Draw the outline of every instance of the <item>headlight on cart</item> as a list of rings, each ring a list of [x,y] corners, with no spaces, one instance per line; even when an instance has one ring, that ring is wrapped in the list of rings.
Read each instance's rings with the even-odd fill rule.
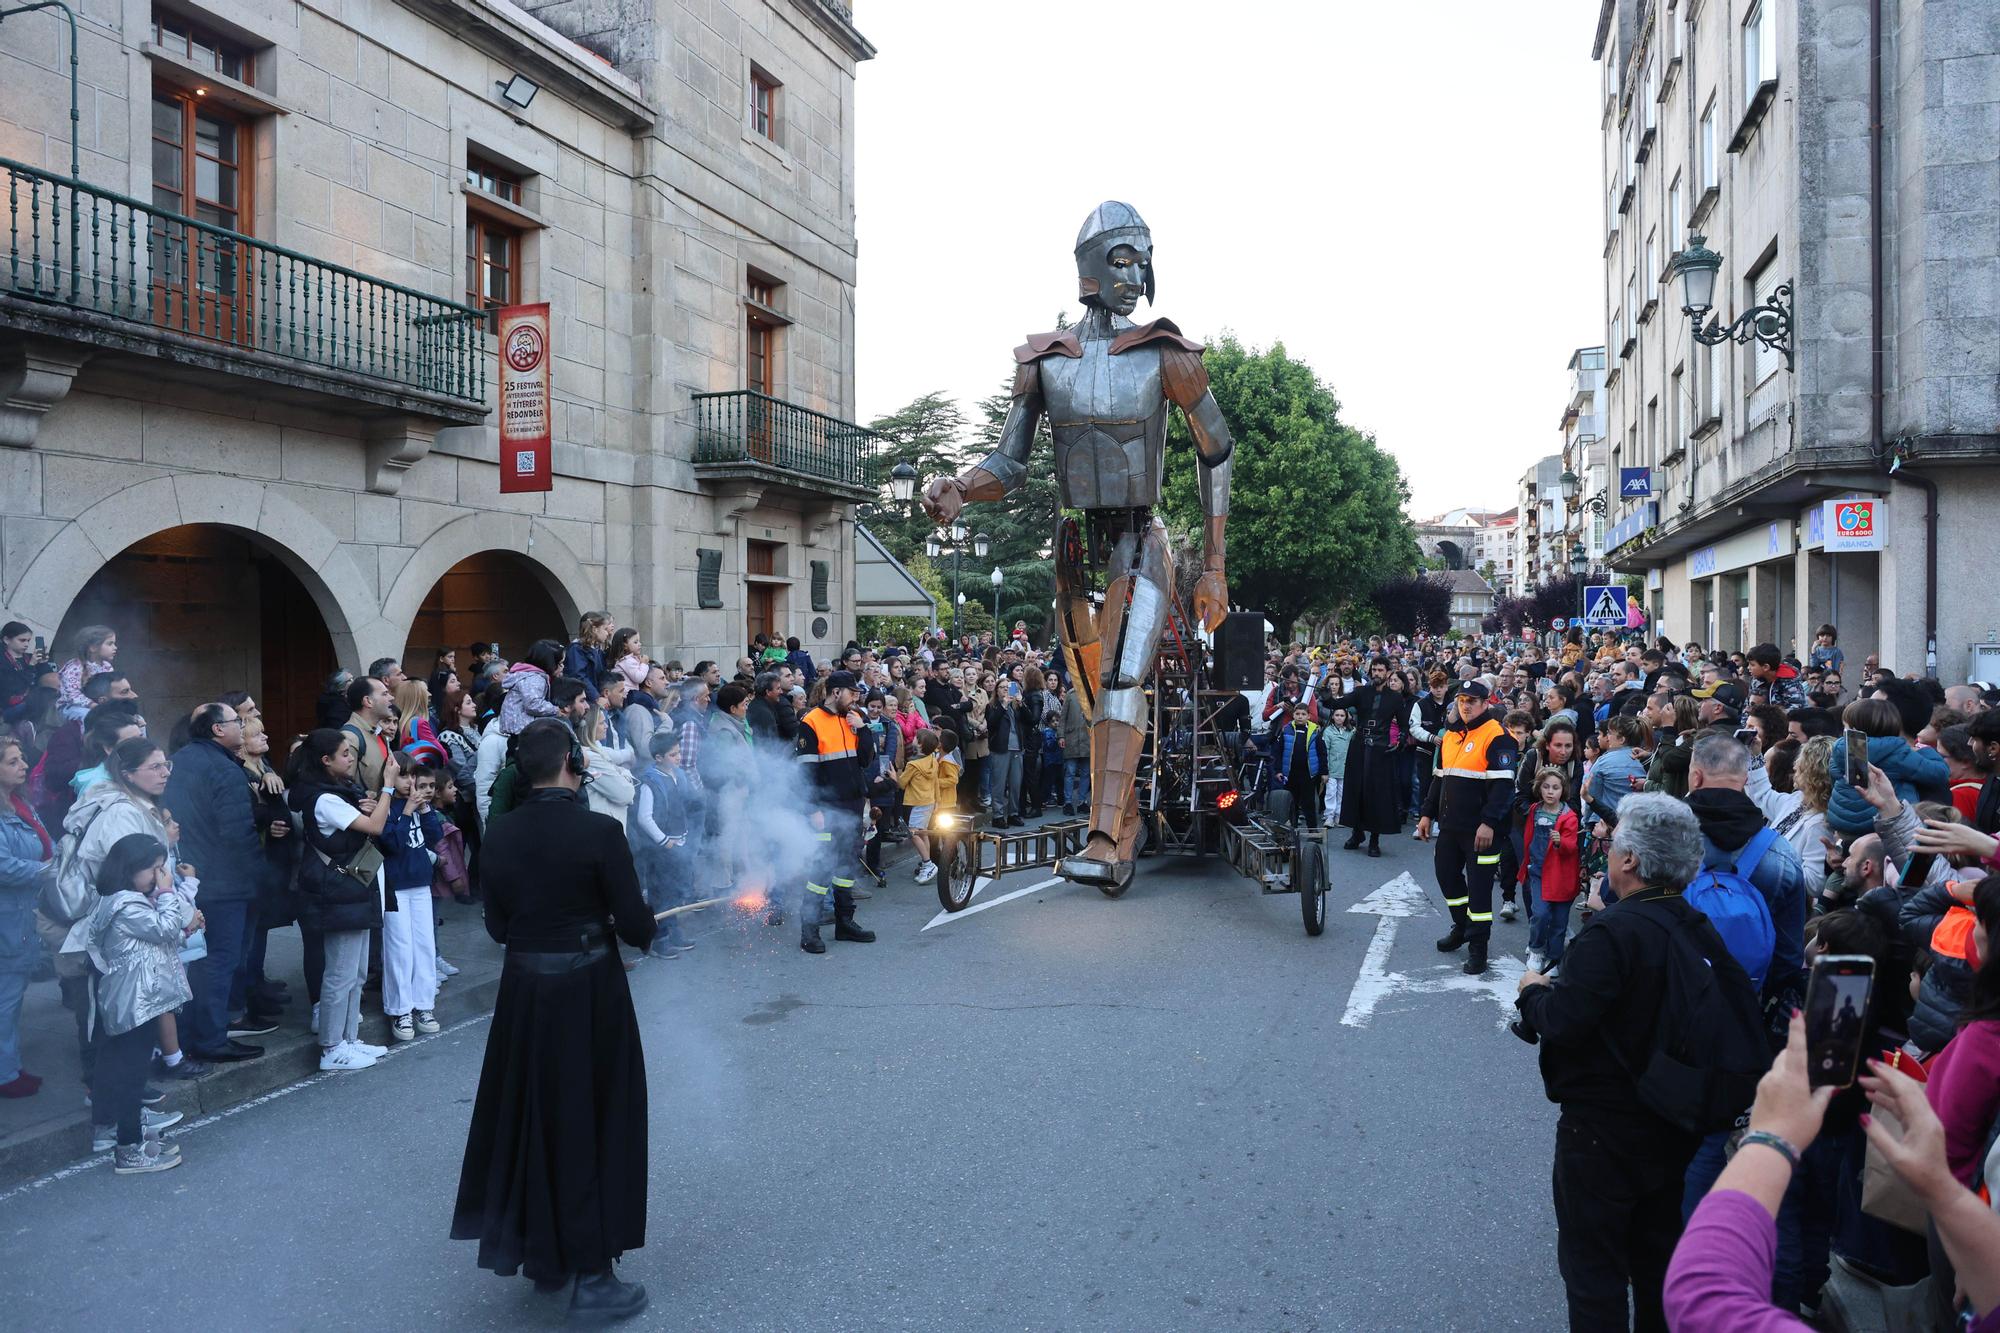
[[[956,815],[948,813],[940,813],[935,816],[934,823],[938,829],[947,831],[956,827],[958,820]]]

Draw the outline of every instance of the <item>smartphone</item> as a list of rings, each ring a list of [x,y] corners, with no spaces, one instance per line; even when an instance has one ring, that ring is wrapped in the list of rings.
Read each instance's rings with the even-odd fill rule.
[[[44,636],[36,635],[34,641],[34,649],[37,657],[46,656],[46,644]]]
[[[496,657],[500,657],[500,645],[498,641],[490,642],[490,656]]]
[[[1807,987],[1805,1010],[1809,1087],[1847,1087],[1857,1077],[1867,1025],[1867,1016],[1875,963],[1871,957],[1860,955],[1823,955],[1813,962]]]
[[[1853,728],[1847,728],[1844,733],[1844,741],[1846,749],[1845,776],[1847,783],[1858,790],[1865,790],[1868,784],[1868,738],[1865,733]]]

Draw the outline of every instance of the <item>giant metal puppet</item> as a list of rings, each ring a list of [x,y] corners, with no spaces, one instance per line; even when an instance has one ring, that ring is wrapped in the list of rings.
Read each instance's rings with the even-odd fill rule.
[[[1135,786],[1148,714],[1144,686],[1168,620],[1173,591],[1172,563],[1164,526],[1152,511],[1160,499],[1169,402],[1182,407],[1201,462],[1200,492],[1206,517],[1203,572],[1194,591],[1194,614],[1212,632],[1229,605],[1223,558],[1233,440],[1210,391],[1199,344],[1185,338],[1166,318],[1135,326],[1128,318],[1141,296],[1153,302],[1152,235],[1130,205],[1106,201],[1087,218],[1074,246],[1084,318],[1072,329],[1032,336],[1017,351],[1011,403],[998,445],[984,461],[959,476],[935,479],[926,489],[925,509],[938,524],[950,523],[965,502],[997,500],[1022,484],[1038,422],[1045,413],[1050,424],[1061,505],[1084,512],[1084,528],[1065,518],[1056,535],[1057,608],[1064,653],[1091,722],[1091,803],[1088,842],[1057,869],[1070,880],[1116,888],[1129,880],[1140,826]],[[1109,580],[1101,610],[1093,609],[1089,573],[1102,564]]]

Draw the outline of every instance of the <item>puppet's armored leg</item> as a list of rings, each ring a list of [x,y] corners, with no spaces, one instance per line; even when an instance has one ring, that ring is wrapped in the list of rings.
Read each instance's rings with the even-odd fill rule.
[[[1088,841],[1082,852],[1059,863],[1059,874],[1078,882],[1118,886],[1133,874],[1131,831],[1137,817],[1133,797],[1149,713],[1144,683],[1152,671],[1172,603],[1170,560],[1164,526],[1156,520],[1141,532],[1127,533],[1117,544],[1112,563],[1113,574],[1099,628],[1102,656],[1091,736],[1091,814]]]
[[[1101,644],[1086,571],[1082,536],[1074,518],[1063,518],[1059,524],[1054,544],[1057,628],[1070,682],[1078,695],[1086,721],[1095,718],[1101,667]]]

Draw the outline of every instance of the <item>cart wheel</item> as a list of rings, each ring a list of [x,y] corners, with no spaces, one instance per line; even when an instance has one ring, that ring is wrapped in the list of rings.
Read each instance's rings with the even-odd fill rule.
[[[1293,882],[1299,893],[1304,927],[1307,934],[1316,937],[1322,934],[1326,921],[1326,901],[1329,888],[1327,868],[1322,841],[1314,837],[1301,837],[1295,847],[1292,863]]]
[[[978,873],[973,861],[970,839],[961,836],[952,838],[948,846],[940,850],[938,857],[938,874],[935,882],[940,903],[946,912],[961,912],[970,904]]]
[[[1289,789],[1275,788],[1267,794],[1265,802],[1265,814],[1274,823],[1288,826],[1291,822],[1295,809],[1294,799]]]

